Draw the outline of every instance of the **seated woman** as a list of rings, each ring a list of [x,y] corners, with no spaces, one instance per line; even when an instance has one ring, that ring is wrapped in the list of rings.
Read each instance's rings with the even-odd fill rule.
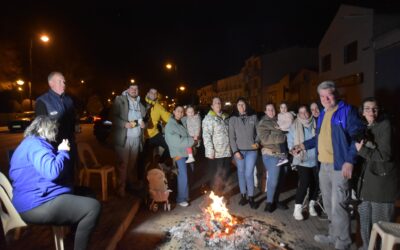
[[[185,148],[191,147],[197,143],[189,134],[185,123],[181,121],[184,114],[184,110],[182,106],[177,105],[173,111],[173,115],[168,122],[165,128],[165,139],[169,149],[171,157],[175,159],[178,169],[178,190],[176,199],[178,204],[183,207],[186,207],[190,204],[188,203],[189,197],[189,190],[186,159],[188,159],[188,154]]]
[[[360,108],[360,112],[367,126],[366,132],[359,142],[355,143],[356,148],[363,161],[358,190],[361,203],[358,207],[360,219],[360,232],[363,242],[363,246],[359,249],[368,249],[372,225],[380,221],[393,221],[394,217],[395,205],[396,197],[398,192],[397,185],[397,167],[394,163],[393,159],[392,142],[392,128],[389,120],[384,118],[379,108],[378,103],[375,98],[369,97],[364,100]]]
[[[29,224],[68,225],[75,224],[77,225],[74,245],[74,249],[86,249],[90,235],[96,224],[101,208],[99,202],[92,198],[74,195],[73,192],[73,187],[69,185],[70,181],[66,177],[69,171],[68,166],[71,164],[65,164],[70,160],[69,151],[70,149],[68,140],[64,140],[59,145],[57,151],[50,143],[55,141],[58,130],[55,122],[46,116],[38,116],[25,131],[23,141],[16,149],[11,159],[9,174],[13,188],[13,197],[12,202],[24,221]]]

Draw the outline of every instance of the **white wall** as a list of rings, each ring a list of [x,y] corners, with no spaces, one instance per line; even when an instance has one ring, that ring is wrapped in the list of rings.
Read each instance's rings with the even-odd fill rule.
[[[363,8],[354,6],[342,5],[320,43],[319,48],[320,81],[327,80],[333,80],[362,72],[364,76],[364,80],[360,87],[361,93],[361,98],[374,95],[374,76],[375,72],[374,63],[374,50],[372,41],[373,35],[374,14],[372,9]],[[357,60],[348,64],[344,64],[344,46],[356,40],[358,41],[358,49]],[[331,54],[331,70],[326,72],[321,72],[321,58],[327,54]]]

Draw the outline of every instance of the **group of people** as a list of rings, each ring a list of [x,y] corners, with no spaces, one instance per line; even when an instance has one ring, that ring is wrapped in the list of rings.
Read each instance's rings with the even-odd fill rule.
[[[288,164],[298,171],[298,182],[293,215],[296,220],[303,220],[303,204],[308,193],[308,211],[311,216],[318,216],[314,206],[320,189],[324,207],[329,219],[329,233],[325,235],[316,235],[315,240],[321,243],[334,245],[336,249],[349,249],[351,243],[350,232],[350,217],[347,207],[350,196],[350,179],[358,172],[359,183],[356,189],[361,202],[358,206],[363,247],[367,248],[372,224],[380,220],[391,221],[394,214],[394,204],[397,193],[396,169],[393,161],[390,123],[381,113],[377,100],[369,98],[362,103],[359,110],[338,99],[338,93],[334,82],[324,80],[317,89],[323,109],[316,103],[300,106],[296,113],[289,111],[285,103],[280,104],[280,113],[276,115],[275,104],[266,103],[264,116],[259,120],[255,112],[244,98],[238,98],[231,116],[223,112],[221,99],[217,96],[212,99],[211,108],[202,121],[192,106],[176,105],[171,115],[157,100],[158,92],[152,87],[141,101],[138,84],[130,84],[125,91],[114,100],[112,111],[112,140],[118,159],[118,195],[124,197],[126,191],[133,192],[143,187],[145,162],[153,161],[153,147],[162,147],[163,151],[157,162],[167,162],[172,159],[177,167],[177,189],[176,202],[183,207],[189,206],[188,166],[193,168],[194,154],[202,142],[204,146],[204,152],[214,176],[210,184],[217,195],[224,195],[225,186],[230,175],[232,158],[236,164],[240,193],[240,206],[248,204],[253,210],[258,208],[255,200],[254,171],[260,152],[266,172],[266,202],[264,210],[271,213],[277,208],[287,206],[278,201]],[[25,132],[24,139],[14,152],[9,173],[14,188],[13,204],[26,222],[37,224],[76,224],[75,249],[85,249],[90,235],[99,217],[101,206],[91,193],[74,186],[74,165],[76,148],[74,138],[74,108],[71,98],[65,95],[65,79],[60,72],[52,72],[48,78],[50,89],[36,101],[36,118]],[[160,122],[165,125],[164,134]]]

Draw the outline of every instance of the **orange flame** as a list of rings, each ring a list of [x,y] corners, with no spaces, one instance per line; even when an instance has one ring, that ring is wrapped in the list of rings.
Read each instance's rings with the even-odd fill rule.
[[[217,223],[220,233],[215,232],[213,232],[218,234],[215,236],[221,236],[224,234],[228,234],[232,232],[233,227],[236,223],[236,221],[234,217],[230,214],[228,209],[222,197],[216,195],[212,191],[209,196],[209,197],[212,201],[212,202],[205,210],[205,211],[209,218],[208,219],[208,226],[211,231],[216,231],[214,225],[213,227],[212,223]]]

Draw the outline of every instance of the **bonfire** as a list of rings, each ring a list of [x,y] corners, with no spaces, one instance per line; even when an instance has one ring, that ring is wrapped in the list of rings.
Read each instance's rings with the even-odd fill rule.
[[[211,192],[207,199],[207,204],[200,214],[189,217],[170,229],[167,234],[169,236],[165,245],[160,247],[160,249],[173,249],[177,248],[182,249],[251,249],[286,249],[286,246],[281,243],[283,232],[275,226],[268,224],[264,221],[247,218],[243,218],[230,214],[223,197],[218,196]]]

